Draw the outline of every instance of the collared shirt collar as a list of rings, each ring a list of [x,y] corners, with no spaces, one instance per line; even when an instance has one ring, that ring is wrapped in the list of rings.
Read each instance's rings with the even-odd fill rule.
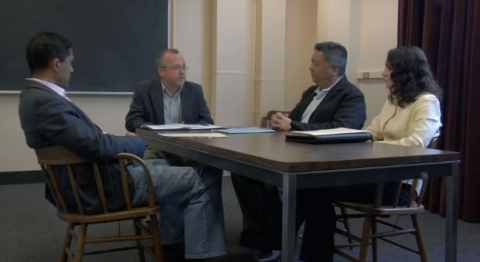
[[[161,80],[162,88],[163,92],[170,96],[171,97],[173,97],[180,93],[183,88],[183,85],[181,86],[180,87],[176,94],[172,96],[168,91],[166,88],[165,84],[164,84],[163,80]]]
[[[331,90],[331,88],[335,86],[344,76],[343,74],[339,79],[338,79],[329,87],[325,89],[320,88],[320,86],[317,86],[316,90],[315,88],[315,92],[317,93],[317,95],[321,93],[319,92],[323,92],[322,91],[326,93],[327,92]]]
[[[318,85],[314,92],[316,93],[309,105],[307,107],[302,115],[301,122],[306,123],[308,123],[310,118],[315,111],[332,88],[334,86],[344,77],[342,76],[334,83],[328,88],[326,89],[321,89]]]
[[[30,80],[38,82],[46,86],[56,93],[68,100],[69,100],[66,95],[66,90],[61,87],[53,83],[43,80],[36,78],[26,78],[26,80]]]

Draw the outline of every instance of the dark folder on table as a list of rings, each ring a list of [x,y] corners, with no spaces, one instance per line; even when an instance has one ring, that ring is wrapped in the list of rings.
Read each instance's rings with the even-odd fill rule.
[[[362,142],[370,140],[374,141],[371,133],[360,130],[351,129],[345,128],[337,128],[335,129],[331,129],[311,131],[295,131],[287,133],[286,138],[287,141],[306,143],[320,144],[337,143],[345,143]]]

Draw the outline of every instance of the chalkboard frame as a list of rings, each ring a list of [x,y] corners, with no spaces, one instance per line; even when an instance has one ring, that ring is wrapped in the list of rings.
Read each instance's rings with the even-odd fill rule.
[[[24,78],[30,77],[25,55],[25,48],[28,42],[36,33],[44,31],[53,31],[63,35],[73,41],[73,50],[75,58],[73,65],[74,69],[67,92],[75,94],[112,95],[131,95],[136,83],[158,76],[154,62],[156,56],[160,51],[169,47],[170,27],[170,0],[139,0],[135,1],[123,0],[65,0],[60,2],[55,0],[16,0],[16,1],[0,1],[0,23],[7,25],[0,30],[0,64],[0,94],[18,94],[22,88],[21,84]]]

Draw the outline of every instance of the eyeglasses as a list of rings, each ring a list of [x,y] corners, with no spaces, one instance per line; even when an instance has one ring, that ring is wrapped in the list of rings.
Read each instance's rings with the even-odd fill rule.
[[[181,66],[179,65],[171,67],[163,66],[161,68],[169,69],[173,70],[177,72],[181,72],[179,71],[182,70],[185,72],[189,70],[189,67],[184,65]]]

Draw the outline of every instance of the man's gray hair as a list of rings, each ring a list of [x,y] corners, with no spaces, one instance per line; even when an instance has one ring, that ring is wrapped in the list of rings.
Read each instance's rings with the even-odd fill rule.
[[[179,54],[180,53],[178,49],[172,48],[164,50],[160,53],[159,53],[155,61],[157,68],[165,67],[164,58],[167,53],[175,54]]]
[[[319,43],[315,44],[315,50],[323,52],[326,63],[330,66],[338,66],[340,69],[340,75],[344,75],[345,74],[347,59],[347,51],[345,47],[338,43],[332,42],[321,42],[323,43]]]

